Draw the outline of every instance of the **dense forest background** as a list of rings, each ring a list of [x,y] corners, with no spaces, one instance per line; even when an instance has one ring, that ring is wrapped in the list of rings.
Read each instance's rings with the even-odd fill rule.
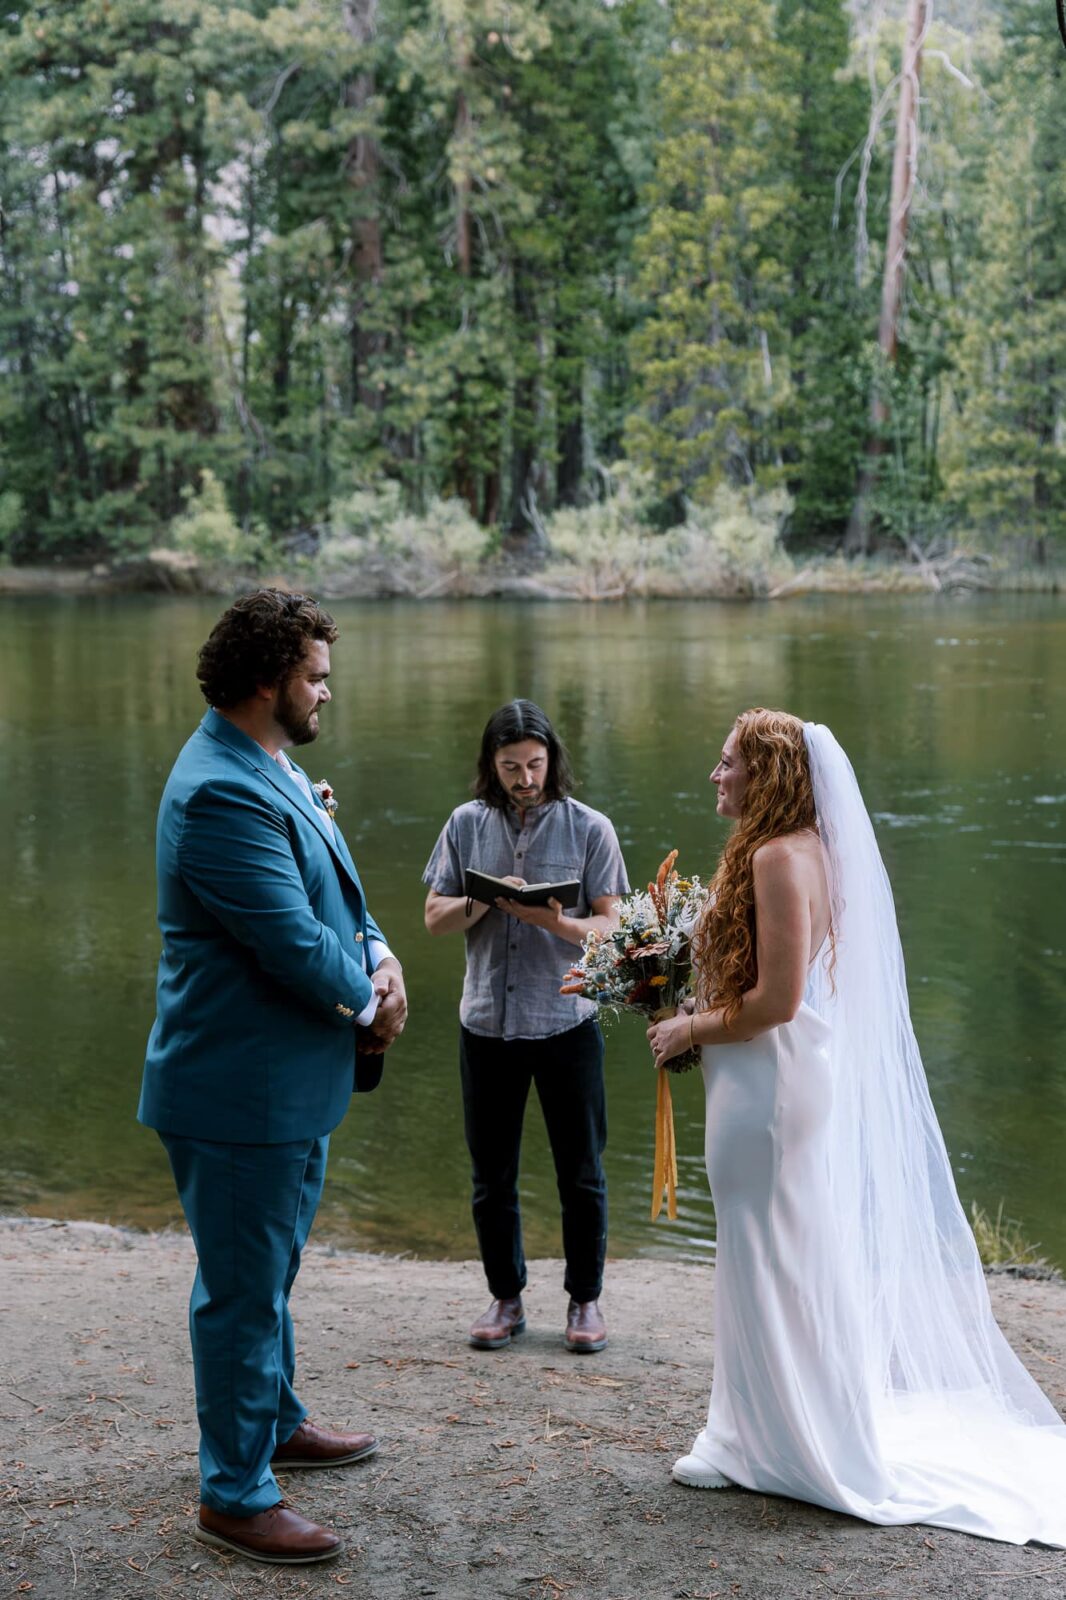
[[[909,222],[890,348],[879,332],[909,0],[198,0],[52,0],[4,8],[0,37],[0,549],[21,562],[151,548],[181,531],[296,551],[390,513],[431,517],[451,502],[493,536],[536,547],[551,516],[619,494],[646,528],[665,531],[727,495],[762,498],[794,551],[875,548],[924,553],[961,537],[1040,562],[1066,530],[1066,65],[1051,0],[944,0],[923,4],[920,88],[904,163]]]

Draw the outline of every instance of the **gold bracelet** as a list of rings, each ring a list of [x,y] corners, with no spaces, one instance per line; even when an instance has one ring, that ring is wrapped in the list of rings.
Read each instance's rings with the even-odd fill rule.
[[[694,1051],[696,1047],[694,1039],[694,1023],[696,1013],[694,1009],[690,1014],[688,1047],[690,1052]]]

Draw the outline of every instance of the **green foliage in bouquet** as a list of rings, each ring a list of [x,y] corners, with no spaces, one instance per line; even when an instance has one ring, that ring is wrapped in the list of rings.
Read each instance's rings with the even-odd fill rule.
[[[674,868],[678,852],[674,849],[662,863],[653,883],[621,900],[619,927],[606,934],[593,930],[584,941],[581,959],[568,972],[562,992],[587,997],[605,1010],[634,1012],[649,1018],[672,1014],[691,992],[691,939],[708,892],[698,877],[681,877]],[[673,1071],[687,1071],[698,1060],[695,1052],[687,1052],[666,1064]]]

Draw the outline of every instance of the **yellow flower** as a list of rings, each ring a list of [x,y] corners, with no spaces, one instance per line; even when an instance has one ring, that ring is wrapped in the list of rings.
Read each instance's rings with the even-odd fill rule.
[[[665,975],[659,975],[653,977],[648,980],[650,987],[661,987],[666,985],[668,980]]]

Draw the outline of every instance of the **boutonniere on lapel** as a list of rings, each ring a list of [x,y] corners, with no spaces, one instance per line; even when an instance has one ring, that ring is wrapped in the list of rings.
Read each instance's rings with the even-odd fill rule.
[[[313,789],[319,797],[325,809],[332,821],[338,808],[338,802],[335,797],[332,787],[327,780],[323,779],[313,784]]]

